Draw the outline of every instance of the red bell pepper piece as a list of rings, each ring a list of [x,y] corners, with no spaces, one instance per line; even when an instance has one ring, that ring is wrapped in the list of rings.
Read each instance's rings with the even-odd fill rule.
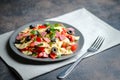
[[[37,37],[36,40],[37,42],[41,42],[41,38],[39,37]]]
[[[38,52],[44,52],[45,50],[45,48],[43,47],[39,47],[35,50]]]
[[[73,37],[70,35],[68,35],[67,38],[72,42],[74,42],[75,41],[74,37]]]
[[[37,27],[40,29],[43,29],[47,27],[43,25],[41,25]]]
[[[62,30],[61,34],[65,36],[66,36],[66,34],[67,30],[64,28],[62,28]]]
[[[66,33],[68,31],[64,28],[62,28],[63,32]]]
[[[50,58],[55,59],[57,56],[55,53],[50,53]]]

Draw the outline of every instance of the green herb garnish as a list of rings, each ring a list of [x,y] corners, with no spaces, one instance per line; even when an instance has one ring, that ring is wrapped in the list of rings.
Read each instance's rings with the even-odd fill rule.
[[[61,25],[59,23],[55,23],[54,26],[57,27]]]
[[[36,46],[42,46],[44,44],[42,43],[41,43]]]
[[[55,37],[55,36],[57,29],[55,29],[55,25],[52,25],[51,23],[50,28],[51,34],[49,35],[51,40],[52,39]]]
[[[51,40],[52,39],[55,37],[55,32],[53,32],[49,35]]]
[[[37,31],[33,30],[29,33],[36,35],[37,33]]]

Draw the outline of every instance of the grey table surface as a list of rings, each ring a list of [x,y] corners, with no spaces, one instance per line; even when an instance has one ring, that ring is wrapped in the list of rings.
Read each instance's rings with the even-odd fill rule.
[[[42,20],[49,18],[56,17],[65,13],[73,11],[84,7],[85,8],[101,19],[115,28],[119,30],[120,30],[120,0],[0,0],[0,34],[16,29],[25,24],[33,21]],[[116,45],[118,46],[115,46],[94,56],[88,58],[81,62],[76,68],[65,80],[120,80],[120,45]],[[19,80],[19,79],[8,67],[1,58],[0,61],[0,80]],[[37,77],[31,80],[57,80],[56,77],[59,73],[70,66],[72,64],[68,65],[53,71],[43,75]]]

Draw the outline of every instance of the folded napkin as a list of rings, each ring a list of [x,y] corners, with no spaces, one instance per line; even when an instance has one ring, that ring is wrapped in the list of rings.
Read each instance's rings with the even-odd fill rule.
[[[78,53],[81,53],[72,58],[64,61],[55,63],[42,65],[42,64],[37,65],[29,64],[23,64],[16,61],[8,55],[8,50],[6,50],[6,45],[8,45],[8,43],[7,42],[10,36],[13,32],[13,31],[5,33],[5,34],[0,35],[0,57],[11,67],[16,70],[21,77],[25,80],[27,80],[43,74],[51,71],[58,68],[73,62],[77,60],[82,54],[84,54],[89,47],[99,34],[105,37],[105,41],[102,46],[95,54],[102,51],[107,49],[118,44],[120,44],[120,37],[118,37],[120,33],[120,31],[117,30],[113,28],[109,25],[104,22],[95,16],[85,9],[84,8],[66,14],[55,18],[49,19],[47,19],[47,20],[63,22],[71,25],[75,27],[83,34],[84,38],[84,45],[81,51]],[[87,55],[86,57],[93,55],[94,54],[89,54],[91,55]]]

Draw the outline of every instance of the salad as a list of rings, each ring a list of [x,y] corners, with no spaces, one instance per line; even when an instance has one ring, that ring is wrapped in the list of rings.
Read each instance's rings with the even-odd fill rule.
[[[63,56],[68,56],[66,55],[74,54],[74,53],[77,49],[78,46],[77,43],[80,37],[81,36],[75,36],[75,30],[73,28],[69,27],[69,28],[64,25],[61,23],[56,23],[52,24],[50,23],[46,23],[44,24],[30,25],[26,28],[20,32],[18,34],[16,37],[15,42],[14,44],[17,49],[22,53],[28,56],[34,57],[37,58],[49,58],[54,59],[59,58]]]

